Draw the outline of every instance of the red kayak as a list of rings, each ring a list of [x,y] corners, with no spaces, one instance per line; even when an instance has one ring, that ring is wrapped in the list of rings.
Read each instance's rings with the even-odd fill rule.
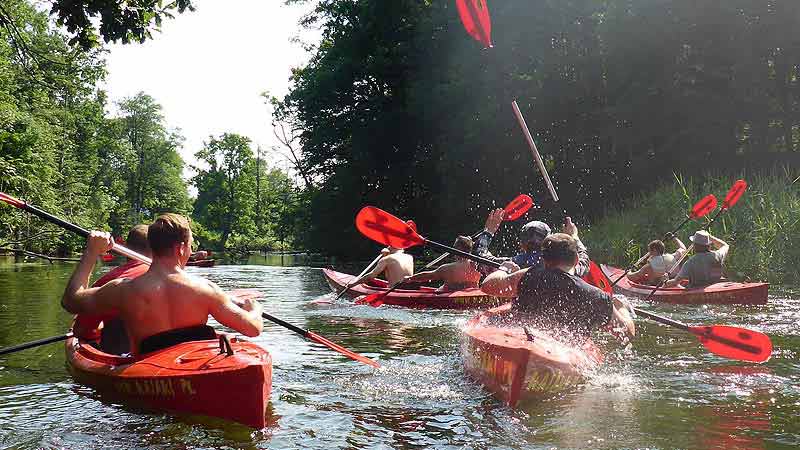
[[[501,303],[500,299],[489,295],[477,288],[473,288],[448,292],[436,292],[436,288],[428,287],[417,289],[397,289],[384,297],[384,304],[420,309],[471,309],[495,306]],[[386,281],[376,279],[369,283],[351,287],[347,293],[350,297],[355,298],[360,296],[384,292],[389,289]],[[330,287],[337,293],[344,289],[348,283],[355,280],[355,276],[328,269],[323,269],[323,273]]]
[[[233,338],[229,341],[232,354],[223,350],[223,340],[208,340],[185,342],[135,358],[104,353],[85,341],[72,337],[66,341],[66,356],[70,371],[77,382],[90,386],[113,398],[159,410],[216,417],[237,422],[258,429],[266,427],[265,413],[271,390],[272,363],[270,354],[258,345]]]
[[[520,326],[509,326],[501,322],[510,313],[511,303],[483,312],[471,319],[463,329],[466,339],[463,346],[464,369],[498,398],[512,407],[558,392],[583,382],[586,372],[602,363],[603,355],[590,339],[580,348],[554,339],[544,331],[530,328],[526,331]]]
[[[769,283],[743,283],[728,281],[722,281],[708,286],[696,288],[688,288],[678,287],[657,289],[650,299],[654,301],[681,304],[767,304]],[[624,295],[645,298],[653,291],[653,286],[631,282],[625,275],[614,288],[616,292]],[[602,269],[612,282],[617,280],[625,270],[602,264]]]

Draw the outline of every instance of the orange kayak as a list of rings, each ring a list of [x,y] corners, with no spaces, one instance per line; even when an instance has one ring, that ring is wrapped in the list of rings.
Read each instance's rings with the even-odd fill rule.
[[[722,281],[708,286],[696,288],[688,288],[678,287],[657,289],[650,299],[654,301],[681,304],[767,304],[769,283],[743,283],[728,281]],[[631,282],[625,275],[614,287],[615,291],[624,295],[645,298],[653,291],[654,286]],[[602,264],[602,269],[612,283],[618,279],[625,270]]]
[[[154,409],[221,418],[259,429],[266,427],[265,413],[272,386],[272,366],[270,354],[260,346],[234,338],[230,339],[231,354],[221,350],[223,342],[216,340],[190,341],[147,354],[138,359],[104,353],[85,341],[72,337],[66,341],[66,358],[70,371],[77,382],[90,386],[110,397]]]
[[[542,330],[528,328],[527,332],[520,326],[509,326],[498,323],[511,312],[511,303],[483,312],[469,320],[464,329],[463,357],[466,371],[470,376],[479,381],[498,398],[512,407],[565,389],[583,382],[586,371],[602,363],[603,355],[590,339],[580,348],[555,340]]]
[[[420,309],[469,309],[496,306],[501,303],[497,297],[491,296],[477,288],[473,288],[447,292],[437,292],[435,288],[430,287],[418,289],[397,289],[384,297],[384,304]],[[384,292],[388,290],[388,282],[376,279],[369,283],[356,286],[349,289],[347,293],[350,297],[355,298],[360,296]],[[328,269],[323,269],[323,274],[332,290],[338,293],[349,283],[355,280],[355,276]]]

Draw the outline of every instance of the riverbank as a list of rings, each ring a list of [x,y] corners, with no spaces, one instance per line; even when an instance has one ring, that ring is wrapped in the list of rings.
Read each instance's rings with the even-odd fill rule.
[[[751,279],[783,284],[800,283],[800,273],[796,270],[800,259],[800,170],[780,166],[768,172],[756,173],[745,171],[734,176],[709,176],[703,179],[675,177],[674,182],[660,186],[651,192],[638,196],[615,210],[608,210],[605,216],[586,230],[583,237],[590,247],[593,259],[623,267],[643,254],[649,241],[662,236],[681,222],[684,215],[698,199],[710,193],[714,194],[721,203],[733,182],[741,177],[750,185],[741,200],[728,212],[722,215],[713,226],[711,232],[732,245],[726,261],[726,275],[735,280]],[[715,212],[708,217],[686,225],[678,236],[688,245],[688,236],[708,223]]]

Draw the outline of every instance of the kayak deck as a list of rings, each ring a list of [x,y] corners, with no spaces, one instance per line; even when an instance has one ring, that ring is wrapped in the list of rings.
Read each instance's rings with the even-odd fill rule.
[[[272,364],[270,354],[261,346],[234,338],[229,339],[233,355],[221,351],[221,342],[217,340],[207,340],[186,342],[144,355],[138,359],[105,353],[85,341],[72,337],[66,341],[66,354],[68,366],[75,380],[111,397],[159,410],[216,417],[237,422],[258,429],[266,427],[266,410],[272,387]]]
[[[568,345],[553,338],[541,330],[528,328],[528,333],[520,326],[508,326],[493,323],[511,313],[510,303],[500,307],[483,312],[470,320],[463,330],[465,338],[462,349],[466,373],[481,383],[498,398],[512,407],[562,390],[583,382],[586,371],[599,365],[604,357],[590,339],[581,348]]]
[[[650,299],[655,301],[679,304],[749,304],[754,305],[767,304],[769,283],[743,283],[728,281],[723,281],[702,287],[692,288],[675,287],[671,288],[658,288]],[[653,291],[654,286],[631,282],[625,275],[614,287],[615,291],[624,295],[645,298]],[[602,264],[602,269],[612,282],[617,280],[625,271],[622,269]]]
[[[384,304],[420,309],[470,309],[496,306],[501,303],[501,299],[489,295],[477,288],[472,288],[448,292],[437,292],[435,288],[428,288],[424,287],[420,289],[397,289],[384,297]],[[388,291],[388,285],[386,281],[376,279],[367,284],[363,284],[350,288],[346,294],[352,298]],[[355,276],[328,269],[323,269],[323,274],[328,284],[333,291],[337,293],[344,289],[347,284],[355,280]]]

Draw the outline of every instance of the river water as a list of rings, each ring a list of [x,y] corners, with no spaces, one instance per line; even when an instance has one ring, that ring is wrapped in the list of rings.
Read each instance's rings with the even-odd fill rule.
[[[800,290],[772,286],[768,305],[747,307],[646,305],[647,309],[692,323],[713,323],[745,326],[768,333],[774,342],[774,353],[769,363],[758,365],[726,360],[707,353],[691,335],[639,319],[638,336],[628,350],[612,348],[606,364],[583,385],[523,410],[511,410],[493,398],[462,371],[459,327],[475,312],[413,311],[388,306],[313,305],[309,302],[331,294],[318,267],[265,265],[282,261],[252,257],[251,264],[189,270],[229,289],[246,288],[261,290],[266,311],[379,361],[384,366],[377,371],[307,342],[294,333],[267,322],[264,333],[254,340],[272,353],[274,364],[271,425],[260,432],[220,421],[142,411],[103,401],[90,389],[74,383],[65,368],[63,342],[0,357],[0,448],[273,448],[277,449],[388,448],[556,448],[768,449],[800,448]],[[0,348],[66,332],[71,317],[60,309],[59,298],[73,267],[67,264],[14,263],[0,258]]]

